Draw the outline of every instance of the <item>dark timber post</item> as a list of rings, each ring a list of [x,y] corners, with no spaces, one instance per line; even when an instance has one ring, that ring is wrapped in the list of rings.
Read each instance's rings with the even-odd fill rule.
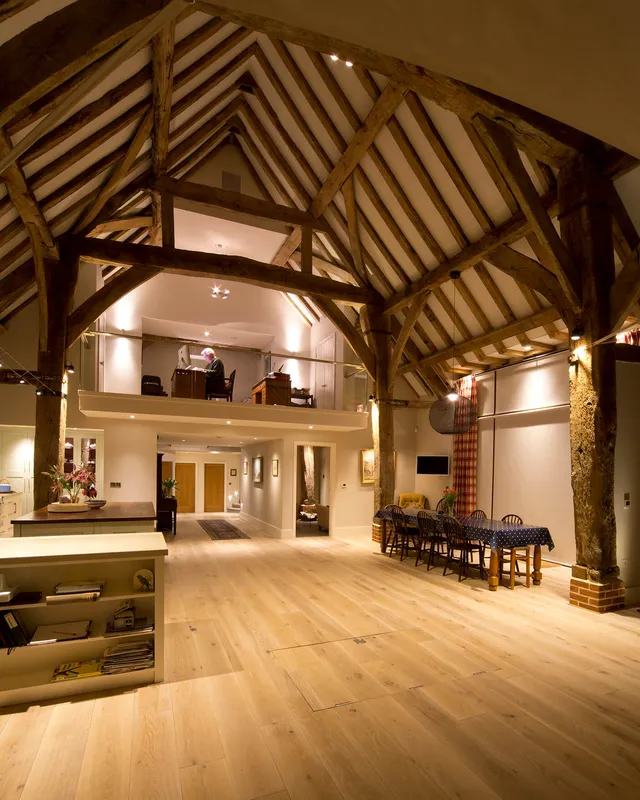
[[[583,315],[576,325],[584,330],[582,338],[575,343],[570,371],[570,425],[571,473],[573,493],[576,543],[576,564],[572,567],[571,603],[598,611],[607,611],[624,605],[624,588],[618,579],[619,570],[616,557],[616,525],[614,507],[614,470],[617,421],[615,342],[591,346],[611,333],[609,295],[615,277],[611,213],[606,202],[606,180],[602,178],[594,162],[585,156],[579,156],[559,172],[558,180],[560,229],[562,238],[579,272]]]
[[[61,465],[63,460],[64,438],[66,423],[66,402],[65,369],[67,320],[71,311],[78,270],[78,259],[76,255],[63,256],[59,261],[39,256],[41,273],[44,279],[44,288],[40,281],[38,297],[41,319],[37,369],[42,377],[39,386],[43,393],[36,397],[36,412],[34,462],[34,509],[46,506],[49,501],[49,480],[42,474],[52,465]]]

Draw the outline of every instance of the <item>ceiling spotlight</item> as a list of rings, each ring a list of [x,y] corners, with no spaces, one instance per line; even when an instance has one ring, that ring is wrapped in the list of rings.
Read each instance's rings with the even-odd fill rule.
[[[333,62],[334,60],[334,62],[339,60],[339,57],[337,55],[333,54],[330,57]]]
[[[353,65],[354,64],[350,61],[345,61],[345,65],[348,67],[352,67]]]
[[[311,425],[310,424],[309,429],[313,429],[313,426]]]
[[[135,419],[135,415],[129,415],[130,420],[131,419]]]
[[[451,392],[447,394],[447,399],[453,402],[457,401],[459,397],[458,393],[454,391],[451,391]]]
[[[571,341],[579,341],[584,335],[584,329],[576,325],[571,332],[570,337]]]
[[[231,424],[231,421],[226,421],[226,424],[229,425]]]
[[[204,336],[207,337],[211,334],[210,333],[207,329],[207,331],[204,331]]]
[[[36,395],[39,396],[41,396],[43,394],[43,390],[41,389],[37,389],[36,391]]]
[[[531,351],[532,349],[532,345],[530,344],[526,344],[528,345],[524,345],[523,348],[524,351]]]
[[[21,384],[25,384],[25,380],[24,379],[20,379],[19,383]]]
[[[72,374],[75,372],[75,368],[73,364],[71,362],[67,362],[65,365],[65,371],[68,373]]]

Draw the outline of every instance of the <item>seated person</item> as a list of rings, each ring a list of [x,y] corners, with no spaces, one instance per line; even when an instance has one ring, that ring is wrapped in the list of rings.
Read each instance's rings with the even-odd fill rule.
[[[225,390],[225,381],[224,364],[216,355],[215,351],[211,348],[204,348],[201,353],[207,362],[206,373],[206,394],[222,394]]]

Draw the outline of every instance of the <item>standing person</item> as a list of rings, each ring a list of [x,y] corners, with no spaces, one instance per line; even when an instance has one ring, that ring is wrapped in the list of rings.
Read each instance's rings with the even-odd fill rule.
[[[215,351],[211,348],[206,348],[202,350],[201,355],[207,360],[206,375],[206,391],[207,395],[212,394],[216,394],[224,392],[225,386],[225,379],[224,364],[216,355]]]

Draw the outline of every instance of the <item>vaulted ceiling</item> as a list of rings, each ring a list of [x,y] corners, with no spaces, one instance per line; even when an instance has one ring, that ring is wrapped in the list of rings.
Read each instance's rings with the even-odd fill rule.
[[[313,269],[317,275],[358,285],[369,283],[384,297],[395,338],[406,340],[400,369],[417,393],[440,392],[451,367],[463,374],[565,346],[572,307],[570,285],[563,283],[562,259],[553,246],[557,169],[574,143],[585,142],[614,176],[635,167],[634,159],[566,127],[550,128],[533,112],[505,145],[501,129],[478,114],[514,115],[519,108],[451,81],[446,89],[422,70],[419,76],[382,58],[379,73],[369,52],[339,53],[284,31],[248,27],[233,11],[220,18],[205,1],[186,8],[155,39],[126,58],[43,135],[3,175],[7,183],[0,191],[0,321],[4,324],[37,293],[32,246],[35,237],[47,247],[68,231],[134,243],[152,241],[152,144],[158,113],[158,70],[173,62],[173,84],[168,99],[171,120],[165,167],[172,178],[187,179],[226,144],[240,148],[266,200],[308,211],[327,225],[313,234]],[[20,104],[16,75],[0,91],[0,161],[127,41],[114,35],[106,46],[82,54],[82,62],[57,81],[43,82]],[[0,67],[20,43],[43,40],[36,23],[39,2],[12,0],[0,16],[16,35],[0,48]],[[626,261],[636,246],[634,227],[616,196],[615,240],[618,265]],[[272,262],[300,271],[301,230],[294,227]],[[322,301],[295,300],[308,317],[328,311]],[[359,327],[357,311],[345,305],[340,312],[348,324]],[[534,197],[519,195],[523,181],[533,188]],[[449,278],[452,268],[462,273],[455,283]],[[127,37],[140,28],[132,23]]]

